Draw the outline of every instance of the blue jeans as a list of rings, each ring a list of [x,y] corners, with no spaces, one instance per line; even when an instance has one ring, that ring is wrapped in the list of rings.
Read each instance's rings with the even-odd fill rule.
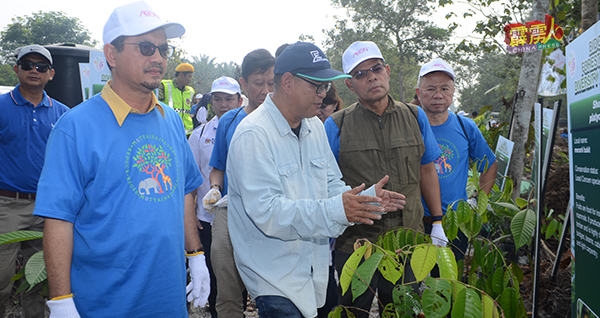
[[[291,318],[303,318],[302,314],[296,306],[288,299],[284,297],[280,296],[258,296],[255,300],[259,315],[262,318],[278,318],[282,317]]]

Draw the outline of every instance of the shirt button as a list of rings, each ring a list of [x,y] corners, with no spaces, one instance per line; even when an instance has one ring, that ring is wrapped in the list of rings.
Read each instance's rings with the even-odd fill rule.
[[[33,120],[36,121],[38,120],[34,118]]]

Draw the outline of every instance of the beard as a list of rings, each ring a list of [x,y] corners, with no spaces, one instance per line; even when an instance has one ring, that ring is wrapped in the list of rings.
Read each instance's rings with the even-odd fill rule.
[[[156,78],[153,79],[155,80],[149,81],[145,81],[141,83],[142,87],[143,87],[151,91],[156,89],[159,87],[164,74],[164,69],[162,64],[158,63],[151,63],[153,64],[149,65],[145,68],[144,69],[144,73],[149,73],[147,72],[159,70],[160,72],[160,77]]]

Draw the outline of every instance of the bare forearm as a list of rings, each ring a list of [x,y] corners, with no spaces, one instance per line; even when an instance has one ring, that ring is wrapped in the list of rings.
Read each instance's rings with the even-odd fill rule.
[[[495,179],[498,167],[496,162],[494,162],[482,176],[481,174],[480,181],[480,188],[488,194],[489,194],[493,186]]]
[[[212,188],[214,184],[219,186],[219,191],[223,193],[224,179],[224,172],[225,171],[214,168],[212,168],[209,176],[211,188]]]
[[[49,289],[49,294],[50,298],[71,294],[70,274],[73,249],[73,224],[66,221],[56,219],[46,218],[43,240],[44,250],[44,257],[46,265]]]
[[[191,193],[185,195],[184,202],[184,220],[185,242],[185,247],[186,251],[191,251],[196,250],[201,248],[201,244],[200,239],[198,235],[197,224],[197,220],[194,207],[194,198]]]
[[[431,216],[442,216],[443,214],[441,206],[441,202],[439,182],[437,172],[433,162],[425,165],[421,165],[421,180],[420,182],[421,192],[426,204],[429,209]]]

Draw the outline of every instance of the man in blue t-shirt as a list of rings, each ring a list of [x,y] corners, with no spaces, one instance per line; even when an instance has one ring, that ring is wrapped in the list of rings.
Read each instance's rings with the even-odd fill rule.
[[[63,104],[49,97],[44,90],[45,85],[54,77],[55,71],[52,67],[52,56],[48,50],[38,45],[30,45],[20,49],[14,69],[20,84],[8,93],[0,96],[0,157],[2,161],[0,168],[0,234],[21,230],[43,231],[44,219],[32,215],[34,209],[38,182],[44,162],[46,145],[51,129],[58,120],[69,108]],[[26,263],[33,254],[42,250],[42,239],[4,245],[0,245],[0,317],[4,317],[5,306],[12,290],[11,278],[15,273],[15,260],[20,249]],[[22,306],[23,317],[43,317],[45,302],[40,294],[41,284],[23,295]]]
[[[153,92],[159,85],[173,50],[166,39],[181,37],[186,30],[179,23],[164,23],[143,0],[115,8],[104,27],[104,53],[112,78],[99,94],[77,106],[62,117],[55,126],[48,141],[46,161],[40,178],[34,215],[45,217],[44,250],[50,298],[48,304],[52,317],[167,317],[188,318],[186,298],[196,306],[205,306],[210,290],[209,274],[197,230],[192,193],[203,181],[187,142],[180,116],[171,108],[159,102]],[[186,288],[186,255],[188,260],[191,282]]]
[[[492,187],[497,169],[496,158],[475,123],[470,119],[450,113],[448,109],[452,103],[454,90],[454,72],[450,65],[441,59],[436,59],[422,66],[419,75],[416,92],[421,105],[427,116],[434,134],[441,150],[441,154],[434,162],[439,179],[443,214],[451,203],[455,208],[458,201],[467,199],[466,189],[469,167],[469,158],[476,162],[481,175],[480,180],[480,188],[489,194]],[[459,236],[453,242],[453,250],[458,261],[463,258],[468,242],[465,235],[459,231]],[[424,225],[427,233],[431,233],[432,225],[432,219],[427,203],[423,199],[423,205],[425,210]]]
[[[206,210],[214,211],[215,217],[212,227],[212,234],[211,259],[216,278],[218,290],[216,304],[217,314],[221,317],[243,317],[244,308],[246,303],[246,297],[245,287],[236,267],[227,222],[227,208],[217,208],[213,205],[227,194],[228,187],[227,178],[225,173],[230,142],[239,123],[249,114],[255,110],[265,101],[267,94],[273,91],[274,77],[273,68],[276,60],[266,49],[257,49],[247,54],[244,58],[242,64],[242,76],[239,80],[243,90],[248,97],[249,102],[247,106],[234,109],[227,112],[220,118],[213,150],[209,164],[212,168],[210,175],[210,189],[203,198],[203,205]]]

